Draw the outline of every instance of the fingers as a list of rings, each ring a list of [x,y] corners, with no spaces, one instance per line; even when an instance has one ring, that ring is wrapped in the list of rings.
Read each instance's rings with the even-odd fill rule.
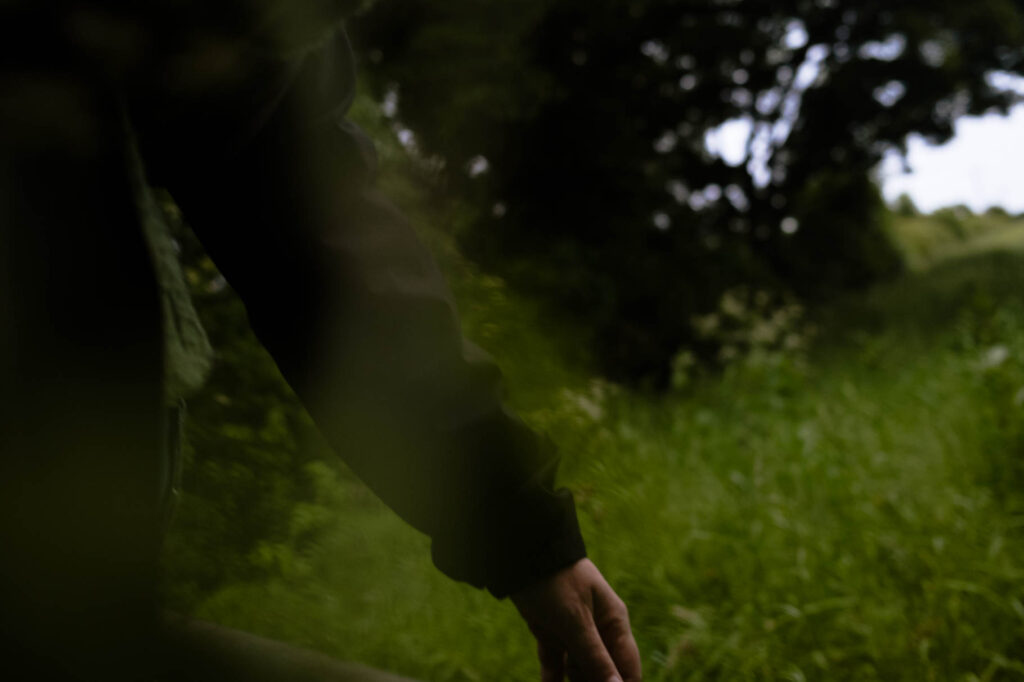
[[[631,631],[626,607],[590,561],[582,560],[513,595],[513,601],[537,639],[542,672],[542,682],[562,682],[566,671],[574,682],[641,682],[640,656]]]
[[[590,682],[621,682],[622,679],[611,656],[606,648],[590,612],[582,614],[575,628],[570,631],[570,636],[566,643],[571,668],[580,672],[580,679]]]
[[[630,631],[627,627],[624,631],[620,629],[611,633],[601,633],[610,654],[624,682],[639,682],[642,678],[642,667],[638,647]]]
[[[624,682],[639,682],[642,678],[642,670],[639,650],[631,630],[627,608],[624,602],[605,584],[606,589],[595,590],[594,601],[595,621],[602,640]]]
[[[541,682],[563,682],[566,670],[565,652],[561,646],[550,644],[538,639],[537,644],[538,657],[541,665]]]

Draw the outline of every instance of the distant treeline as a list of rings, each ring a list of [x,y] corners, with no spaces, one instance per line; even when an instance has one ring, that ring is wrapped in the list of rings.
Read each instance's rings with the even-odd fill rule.
[[[1000,207],[992,207],[981,213],[976,213],[965,205],[956,205],[942,208],[927,214],[921,212],[908,195],[904,194],[897,198],[890,207],[893,214],[891,234],[899,248],[906,263],[912,268],[926,267],[943,258],[960,253],[966,248],[984,249],[1004,243],[1008,246],[1015,246],[1020,243],[1020,232],[1024,230],[1024,213],[1014,215]]]

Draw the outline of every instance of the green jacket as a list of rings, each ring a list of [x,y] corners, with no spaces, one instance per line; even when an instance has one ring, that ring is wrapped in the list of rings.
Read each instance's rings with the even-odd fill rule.
[[[553,449],[502,406],[500,373],[488,356],[463,339],[453,300],[432,258],[403,217],[375,188],[376,159],[372,143],[344,117],[355,88],[353,57],[343,30],[334,30],[329,39],[296,54],[250,53],[244,69],[219,88],[202,87],[188,94],[145,86],[132,93],[129,106],[150,180],[167,187],[218,267],[245,303],[254,330],[329,441],[361,477],[401,516],[431,537],[434,563],[449,576],[505,595],[585,555],[570,494],[553,489],[557,458]]]
[[[328,440],[359,476],[399,515],[431,537],[434,562],[445,573],[503,596],[585,556],[571,495],[554,487],[558,455],[502,405],[500,372],[484,353],[463,339],[452,297],[431,257],[403,216],[376,190],[374,145],[345,116],[355,89],[354,57],[336,20],[356,3],[319,0],[72,0],[41,3],[17,1],[0,4],[0,90],[19,92],[19,99],[0,99],[0,191],[9,203],[11,231],[0,231],[0,255],[18,253],[14,304],[0,290],[0,313],[13,306],[27,320],[10,343],[22,353],[0,395],[18,408],[0,417],[14,424],[59,422],[71,441],[94,438],[90,449],[25,437],[4,463],[15,468],[0,480],[38,511],[7,514],[22,519],[70,510],[81,529],[60,531],[73,556],[89,556],[103,585],[127,585],[156,552],[148,533],[158,515],[151,487],[159,477],[147,452],[159,365],[159,321],[169,333],[163,366],[172,369],[167,387],[173,396],[202,381],[208,348],[184,295],[164,234],[146,218],[147,184],[167,187],[216,265],[246,305],[251,326]],[[46,471],[67,472],[67,487],[29,488],[19,463],[51,461]],[[133,188],[155,267],[140,263],[140,214],[121,198],[140,164],[147,179]],[[116,554],[128,578],[109,581],[104,570]],[[27,543],[58,531],[11,527]],[[34,612],[43,598],[25,598],[23,612]],[[104,593],[105,588],[77,590],[84,600]],[[107,401],[80,398],[103,390],[112,394]],[[88,478],[90,494],[78,493]]]

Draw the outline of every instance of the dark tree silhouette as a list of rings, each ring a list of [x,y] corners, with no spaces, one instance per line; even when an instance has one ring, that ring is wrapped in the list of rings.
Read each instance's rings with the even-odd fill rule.
[[[936,143],[950,138],[957,117],[1006,109],[1018,98],[999,79],[1024,70],[1024,3],[1005,0],[975,2],[799,0],[649,0],[480,3],[471,1],[379,0],[355,27],[370,78],[380,97],[389,97],[402,124],[414,131],[420,151],[443,159],[450,188],[471,200],[479,215],[462,242],[482,263],[590,324],[608,372],[622,378],[663,376],[667,358],[690,337],[688,315],[712,305],[723,288],[739,282],[773,282],[809,297],[869,283],[899,270],[901,261],[884,233],[885,208],[868,176],[888,149],[905,150],[906,136],[913,131]],[[735,149],[720,149],[724,137]]]

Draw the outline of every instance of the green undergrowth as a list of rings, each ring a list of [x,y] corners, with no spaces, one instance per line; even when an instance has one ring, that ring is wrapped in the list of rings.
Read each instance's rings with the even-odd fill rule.
[[[470,331],[502,361],[524,418],[559,442],[564,454],[562,480],[574,492],[592,556],[629,605],[649,680],[1008,680],[1024,678],[1024,334],[1024,259],[1015,253],[982,254],[951,261],[852,299],[820,316],[818,339],[810,352],[741,357],[716,376],[697,376],[670,396],[654,397],[630,392],[569,369],[562,357],[572,346],[548,341],[535,310],[449,253],[446,261]],[[327,515],[315,536],[270,580],[227,586],[200,605],[199,615],[336,655],[429,680],[530,680],[538,677],[532,644],[510,605],[446,579],[430,566],[428,542],[399,521],[345,472],[319,462],[309,470],[319,489],[305,513]]]
[[[467,333],[495,356],[507,375],[510,401],[530,424],[551,436],[564,453],[560,480],[574,492],[591,556],[629,605],[648,680],[787,680],[984,681],[1024,679],[1024,256],[1008,231],[988,231],[953,251],[952,238],[923,255],[907,276],[782,325],[756,320],[736,327],[779,343],[737,343],[718,373],[703,372],[682,361],[673,392],[656,396],[627,390],[591,376],[580,335],[460,257],[451,236],[467,218],[458,205],[424,204],[416,173],[386,175],[387,189],[422,223],[444,227],[425,232],[456,293]],[[287,511],[283,531],[257,545],[248,558],[265,569],[231,581],[187,604],[197,616],[425,680],[538,680],[532,640],[509,603],[446,579],[430,565],[428,540],[403,524],[336,461],[313,456],[302,464],[306,496]],[[385,123],[366,114],[365,122],[380,139]],[[382,149],[385,163],[397,153],[394,145]]]

